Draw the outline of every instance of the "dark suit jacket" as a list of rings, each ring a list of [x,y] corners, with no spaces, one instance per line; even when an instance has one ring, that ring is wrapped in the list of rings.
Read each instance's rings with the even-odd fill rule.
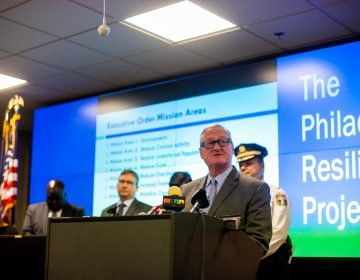
[[[270,195],[269,186],[263,182],[246,175],[241,175],[234,166],[233,169],[226,179],[209,210],[207,215],[218,217],[229,215],[241,216],[241,223],[244,232],[252,238],[267,251],[272,234],[271,212],[270,205]],[[192,208],[191,197],[196,191],[205,186],[207,177],[205,176],[182,186],[182,190],[183,194],[186,198],[184,212],[188,212]]]
[[[134,200],[127,211],[126,210],[125,216],[131,216],[136,215],[142,212],[148,212],[151,208],[151,206],[139,201],[135,198]],[[103,210],[101,215],[102,217],[107,216],[113,216],[113,214],[107,212],[108,210],[112,208],[116,208],[117,204],[116,202],[115,204],[113,204]]]
[[[22,230],[23,234],[42,235],[46,235],[47,231],[48,219],[48,214],[49,210],[46,201],[41,203],[33,204],[28,206],[27,212],[23,223]],[[66,202],[64,207],[62,211],[61,217],[81,217],[85,215],[85,209],[72,204]]]

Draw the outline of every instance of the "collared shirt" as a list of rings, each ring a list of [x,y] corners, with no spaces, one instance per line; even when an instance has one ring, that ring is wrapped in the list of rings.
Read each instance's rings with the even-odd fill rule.
[[[228,169],[227,169],[222,173],[216,176],[214,179],[217,181],[217,192],[218,194],[220,190],[229,174],[230,174],[233,168],[231,165]],[[206,183],[206,192],[208,196],[209,194],[211,180],[214,178],[208,175]]]
[[[289,199],[285,191],[279,187],[271,184],[268,184],[270,188],[270,192],[271,198],[270,202],[272,218],[272,237],[269,244],[269,249],[266,254],[263,258],[264,258],[276,252],[279,248],[286,240],[290,226],[291,222],[291,207]]]
[[[128,210],[134,200],[134,198],[124,201],[120,201],[117,203],[117,207],[122,203],[126,205],[123,209],[123,211],[122,215],[124,216]]]
[[[55,212],[51,210],[49,210],[48,215],[48,217],[61,217],[62,211],[62,209],[58,210],[57,212]]]

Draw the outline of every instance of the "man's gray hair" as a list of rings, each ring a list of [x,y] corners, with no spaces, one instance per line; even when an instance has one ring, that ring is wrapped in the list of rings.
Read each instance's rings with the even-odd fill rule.
[[[224,129],[227,133],[230,140],[232,139],[231,136],[231,135],[230,131],[223,126],[219,124],[215,123],[216,124],[212,124],[204,128],[200,135],[200,145],[203,141],[203,139],[202,138],[205,132],[210,129],[218,127]]]

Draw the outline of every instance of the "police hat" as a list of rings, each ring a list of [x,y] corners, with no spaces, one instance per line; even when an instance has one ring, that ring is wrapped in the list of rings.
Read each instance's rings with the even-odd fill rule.
[[[234,148],[235,154],[238,160],[238,162],[241,162],[249,160],[253,158],[258,157],[263,158],[268,155],[267,149],[266,148],[255,143],[243,143]]]

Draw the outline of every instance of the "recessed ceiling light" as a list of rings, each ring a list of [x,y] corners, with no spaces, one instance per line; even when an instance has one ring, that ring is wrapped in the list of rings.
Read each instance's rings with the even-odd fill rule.
[[[195,38],[200,38],[209,36],[238,29],[236,25],[188,1],[182,1],[177,3],[141,14],[136,16],[125,19],[125,24],[140,30],[141,31],[149,32],[169,41],[179,43],[179,42],[191,40]]]
[[[0,91],[3,90],[19,86],[24,85],[28,82],[25,80],[20,79],[5,75],[1,74],[0,75]]]

